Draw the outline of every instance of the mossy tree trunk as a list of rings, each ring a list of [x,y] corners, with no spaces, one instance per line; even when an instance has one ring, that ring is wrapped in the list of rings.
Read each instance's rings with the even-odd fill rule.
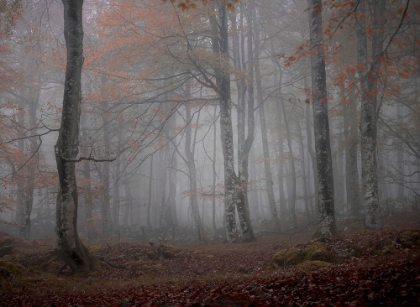
[[[100,263],[88,250],[83,244],[78,236],[77,227],[77,221],[78,199],[75,170],[75,162],[73,162],[78,153],[78,141],[80,114],[81,96],[81,75],[84,57],[83,56],[83,33],[82,16],[83,0],[62,0],[64,7],[64,33],[67,51],[67,59],[63,103],[61,124],[58,138],[55,148],[55,154],[57,167],[59,178],[59,191],[57,199],[57,206],[56,213],[57,249],[61,256],[65,261],[77,275],[87,275],[89,272],[101,269]]]

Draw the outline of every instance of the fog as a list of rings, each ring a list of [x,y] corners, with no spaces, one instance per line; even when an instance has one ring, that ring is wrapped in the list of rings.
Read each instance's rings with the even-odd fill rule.
[[[311,14],[306,1],[265,0],[234,3],[232,9],[227,8],[227,51],[223,50],[223,12],[217,1],[195,2],[193,7],[178,7],[176,3],[157,1],[99,1],[85,2],[83,14],[83,47],[84,59],[81,83],[82,96],[76,158],[69,163],[75,164],[78,196],[77,229],[82,240],[130,238],[145,241],[233,241],[233,232],[246,239],[266,234],[294,232],[302,229],[315,231],[323,219],[324,183],[317,174],[321,166],[331,170],[333,213],[334,220],[364,219],[370,208],[370,186],[364,177],[370,162],[363,163],[366,126],[374,125],[372,140],[377,181],[378,211],[381,216],[420,209],[420,58],[418,34],[420,18],[413,0],[406,16],[402,18],[405,2],[387,4],[384,13],[385,19],[379,33],[370,0],[363,11],[339,1],[328,1],[322,12],[323,27],[320,45],[313,45]],[[63,20],[63,6],[60,1],[24,1],[14,8],[7,0],[4,9],[0,7],[0,105],[2,132],[0,139],[1,179],[0,230],[27,239],[56,237],[56,208],[59,184],[55,155],[55,148],[61,122],[66,66],[66,49]],[[326,96],[321,99],[314,75],[317,58],[321,53],[325,64]],[[328,107],[327,130],[314,124],[316,102]],[[315,147],[322,142],[321,134],[329,136],[331,164],[318,160],[322,152]],[[367,54],[364,67],[359,33],[360,27],[364,31]],[[364,123],[364,103],[371,103],[373,118]],[[231,120],[232,134],[227,129],[227,118]]]

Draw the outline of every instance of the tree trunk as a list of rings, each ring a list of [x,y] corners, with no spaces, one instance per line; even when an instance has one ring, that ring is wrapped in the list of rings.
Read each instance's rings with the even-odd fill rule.
[[[82,14],[83,0],[62,0],[64,7],[64,33],[66,44],[67,54],[67,58],[65,82],[61,124],[58,138],[55,148],[55,155],[59,179],[59,191],[57,199],[56,219],[57,243],[57,249],[65,261],[76,274],[81,275],[85,275],[92,271],[101,269],[101,266],[97,259],[91,255],[87,248],[82,243],[78,235],[77,228],[77,221],[78,199],[75,170],[75,162],[70,161],[77,157],[78,151],[78,141],[80,114],[81,94],[81,75],[83,63],[83,37]]]
[[[94,224],[92,220],[93,200],[92,196],[91,177],[90,160],[83,160],[83,176],[86,182],[84,193],[84,216],[86,223],[86,228],[87,234],[89,239],[91,239],[97,234],[93,234],[92,232],[94,228]],[[82,136],[84,145],[88,143],[88,136],[87,129],[86,116],[85,112],[82,112],[81,116]],[[87,146],[84,146],[85,150],[81,152],[85,156],[89,155]]]
[[[103,200],[101,206],[102,228],[102,238],[108,238],[111,234],[113,230],[113,225],[111,213],[110,194],[110,162],[103,162],[103,188],[104,186]],[[107,119],[105,113],[102,117],[104,138],[104,146],[105,158],[109,159],[110,149],[110,138],[109,123]],[[104,112],[107,112],[109,108],[108,102],[104,102]]]
[[[268,146],[267,128],[263,100],[262,83],[260,69],[260,64],[258,56],[256,56],[255,61],[256,80],[257,98],[258,103],[259,107],[259,113],[261,128],[262,143],[263,147],[264,162],[265,180],[268,200],[271,214],[272,224],[275,231],[280,231],[281,229],[280,221],[279,220],[275,200],[273,188],[274,183],[272,178],[269,145]],[[260,49],[259,48],[259,31],[256,31],[256,50]]]
[[[215,238],[216,236],[217,229],[216,220],[216,179],[217,175],[216,168],[216,163],[217,151],[216,142],[217,126],[215,122],[213,124],[213,147],[212,168],[213,173],[212,184],[212,224]],[[213,118],[214,122],[216,120],[217,110],[217,106],[214,107],[214,113]]]
[[[309,8],[309,18],[310,40],[311,47],[314,53],[311,57],[312,90],[315,144],[319,190],[318,195],[319,225],[316,235],[322,237],[336,235],[337,231],[334,209],[334,189],[329,131],[327,91],[326,84],[326,74],[323,48],[322,11],[322,0],[308,0]]]
[[[317,201],[319,191],[319,187],[316,156],[314,149],[312,141],[313,141],[313,137],[314,133],[312,129],[313,128],[313,124],[312,124],[310,119],[311,115],[311,109],[309,105],[310,104],[306,104],[305,111],[306,126],[307,142],[308,151],[311,161],[312,170],[314,187],[314,194],[313,211],[316,212],[318,211],[318,199]]]
[[[198,204],[197,186],[196,169],[194,158],[195,137],[191,145],[192,138],[191,125],[191,110],[188,105],[186,108],[186,122],[187,126],[185,132],[186,130],[185,152],[186,160],[189,172],[190,186],[190,204],[195,225],[198,235],[199,240],[205,242],[206,238],[203,224],[199,213]],[[189,91],[187,88],[187,98],[189,95]],[[198,129],[196,128],[196,134]],[[193,149],[190,149],[192,145]]]
[[[147,216],[147,224],[149,229],[152,229],[151,218],[151,214],[152,196],[152,191],[153,173],[153,164],[154,156],[152,153],[150,161],[149,184],[148,195]]]
[[[361,108],[360,128],[361,134],[362,177],[364,193],[365,221],[365,226],[369,229],[382,229],[382,218],[379,203],[377,173],[376,148],[376,134],[377,130],[376,117],[376,95],[374,91],[376,88],[374,75],[377,61],[379,56],[382,51],[383,37],[383,10],[385,5],[385,1],[379,0],[373,0],[373,16],[374,20],[373,27],[372,55],[373,65],[369,72],[367,62],[368,54],[365,20],[358,14],[357,27],[357,34],[358,64],[360,74]],[[365,0],[361,0],[358,5],[357,9],[358,13],[365,13]]]
[[[292,175],[291,189],[288,189],[289,208],[289,212],[291,216],[293,224],[293,228],[297,228],[297,222],[295,206],[296,206],[296,173],[294,159],[292,142],[291,137],[291,132],[288,118],[286,114],[285,104],[283,100],[278,102],[278,106],[282,108],[283,118],[285,125],[287,138],[287,142],[289,150],[289,157],[288,157],[290,169],[291,177]],[[281,91],[281,84],[279,84],[279,91]]]
[[[350,95],[350,99],[349,103],[343,106],[344,128],[345,150],[345,159],[346,185],[347,203],[354,217],[357,218],[361,216],[360,208],[361,196],[360,198],[359,176],[357,158],[358,143],[357,118],[357,110],[356,101],[354,93],[355,89],[352,89],[352,93]]]
[[[221,139],[224,162],[225,201],[225,212],[226,238],[228,242],[233,242],[237,241],[238,237],[236,226],[235,211],[236,205],[239,201],[236,188],[237,177],[235,173],[234,166],[233,133],[231,114],[230,87],[230,76],[226,72],[216,71],[216,80],[219,91],[220,115]],[[227,12],[224,3],[218,3],[218,9],[219,21],[218,26],[219,32],[216,37],[213,37],[213,49],[216,44],[218,48],[217,52],[221,54],[222,60],[221,67],[229,67],[228,40]]]
[[[309,223],[310,221],[310,214],[308,196],[307,180],[306,175],[305,155],[303,138],[301,126],[299,120],[296,121],[297,124],[299,140],[299,145],[300,157],[302,174],[303,194],[305,209],[305,214],[308,221]]]

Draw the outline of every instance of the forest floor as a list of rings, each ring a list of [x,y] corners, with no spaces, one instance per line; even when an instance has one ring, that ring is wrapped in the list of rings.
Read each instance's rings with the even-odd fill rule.
[[[108,269],[93,274],[86,278],[78,278],[69,276],[61,261],[53,255],[54,241],[24,241],[0,232],[0,250],[6,253],[0,259],[0,306],[242,306],[419,306],[420,298],[420,214],[415,212],[384,217],[384,231],[363,231],[363,220],[344,221],[339,223],[340,237],[324,240],[311,240],[314,230],[302,230],[287,234],[258,237],[257,242],[240,244],[214,243],[203,244],[141,243],[131,240],[124,240],[109,242],[88,242],[88,246],[95,255],[109,265]]]

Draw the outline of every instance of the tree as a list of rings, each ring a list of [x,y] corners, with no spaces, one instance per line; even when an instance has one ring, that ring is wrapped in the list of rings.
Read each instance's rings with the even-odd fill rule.
[[[326,78],[324,54],[322,42],[323,41],[322,18],[322,0],[308,0],[309,8],[310,45],[314,52],[311,58],[311,67],[312,85],[313,107],[314,127],[318,180],[318,196],[319,226],[316,235],[322,237],[336,235],[337,229],[335,221],[334,206],[334,190],[329,132],[328,112]]]
[[[382,53],[384,17],[385,1],[381,1],[377,0],[373,1],[373,24],[372,57],[373,62],[372,67],[368,71],[368,54],[365,19],[360,13],[365,13],[364,0],[360,0],[358,4],[357,40],[358,56],[361,77],[360,82],[362,100],[361,105],[361,116],[360,120],[361,142],[362,172],[362,178],[364,193],[365,221],[365,226],[369,229],[378,229],[382,228],[382,221],[379,203],[377,173],[376,148],[377,122],[376,114],[377,112],[377,95],[375,94],[377,87],[375,73],[379,64],[379,58]]]
[[[85,275],[92,271],[100,270],[101,266],[98,260],[94,257],[80,240],[77,229],[78,194],[77,190],[75,168],[75,159],[78,153],[78,143],[79,125],[81,108],[81,80],[82,68],[84,59],[83,54],[83,22],[82,18],[83,0],[62,0],[64,7],[64,35],[66,43],[67,57],[62,114],[61,124],[58,138],[55,148],[56,163],[59,177],[59,191],[57,199],[56,219],[57,241],[57,249],[64,260],[77,275]]]

